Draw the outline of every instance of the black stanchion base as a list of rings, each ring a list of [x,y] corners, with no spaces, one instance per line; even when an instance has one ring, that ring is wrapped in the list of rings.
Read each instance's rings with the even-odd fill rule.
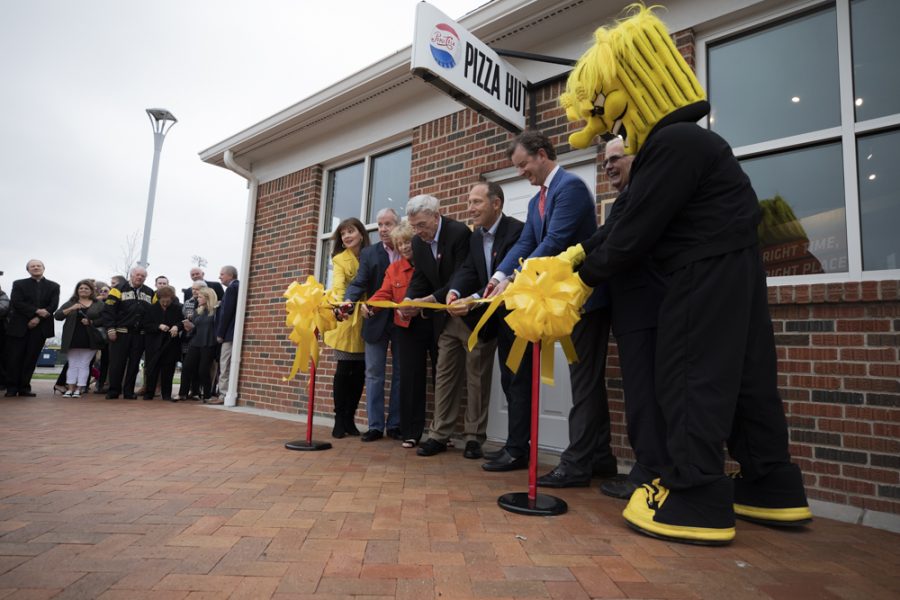
[[[568,508],[567,503],[563,500],[553,496],[542,494],[537,494],[533,503],[529,498],[527,492],[520,492],[516,493],[508,493],[503,495],[498,498],[498,505],[505,510],[519,514],[534,516],[549,516],[560,515],[566,513]]]
[[[332,448],[332,444],[327,442],[312,441],[308,442],[304,439],[302,440],[298,440],[285,443],[285,448],[290,450],[303,451],[318,451],[330,449]]]

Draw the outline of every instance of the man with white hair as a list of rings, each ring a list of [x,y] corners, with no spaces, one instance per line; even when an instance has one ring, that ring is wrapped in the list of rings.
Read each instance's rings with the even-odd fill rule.
[[[368,431],[363,434],[362,441],[369,442],[382,438],[385,434],[394,439],[400,439],[400,390],[399,377],[400,373],[395,329],[392,319],[392,311],[371,312],[364,304],[359,307],[366,319],[363,325],[362,333],[365,344],[365,371],[366,405],[368,420]],[[387,267],[399,259],[400,255],[393,246],[390,234],[399,222],[399,216],[393,208],[387,207],[378,212],[376,217],[380,242],[362,248],[359,257],[359,268],[355,277],[345,291],[344,301],[355,302],[372,296],[381,287]],[[386,421],[384,395],[386,356],[390,344],[393,362],[391,388]],[[351,436],[357,431],[351,414],[344,424],[345,429]]]
[[[144,329],[145,314],[153,299],[154,291],[143,283],[148,275],[145,268],[138,266],[131,269],[129,280],[112,288],[107,298],[103,316],[108,335],[110,360],[109,373],[109,388],[106,399],[116,399],[122,392],[125,399],[136,399],[135,384],[145,346]]]
[[[230,374],[231,353],[234,336],[238,293],[239,289],[238,272],[234,266],[226,265],[221,268],[219,278],[225,289],[225,295],[217,310],[216,319],[216,330],[217,340],[221,345],[219,361],[219,373],[218,389],[220,398],[224,397],[228,390],[228,382]]]
[[[190,269],[189,275],[192,282],[198,281],[205,281],[206,285],[214,290],[217,296],[217,300],[221,302],[224,295],[224,289],[218,281],[205,280],[205,273],[201,267],[194,267]],[[182,289],[185,303],[193,296],[191,286]]]
[[[435,388],[435,407],[429,437],[417,451],[418,456],[431,456],[445,451],[456,422],[460,406],[463,386],[467,391],[467,404],[464,418],[465,458],[476,459],[484,457],[481,445],[486,437],[487,414],[491,388],[493,345],[488,353],[486,344],[478,344],[472,352],[467,352],[467,341],[477,321],[477,313],[462,317],[449,315],[444,311],[437,311],[433,315],[438,351]],[[438,198],[426,195],[420,195],[411,199],[407,206],[407,218],[417,234],[413,239],[414,274],[407,291],[407,296],[421,301],[446,303],[452,276],[468,259],[470,231],[466,224],[441,216]],[[408,317],[418,313],[418,308],[401,309],[401,314]]]

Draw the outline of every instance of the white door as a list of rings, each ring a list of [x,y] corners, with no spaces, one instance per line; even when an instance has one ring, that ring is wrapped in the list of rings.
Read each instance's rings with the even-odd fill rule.
[[[572,404],[570,380],[566,358],[558,342],[555,349],[554,372],[555,386],[541,385],[541,406],[539,424],[539,447],[562,451],[568,446],[568,415]],[[528,202],[538,190],[527,181],[515,175],[512,171],[508,170],[500,174],[498,178],[489,177],[502,185],[505,199],[504,213],[525,222]],[[503,443],[507,436],[507,402],[500,383],[499,358],[495,358],[487,434],[488,438]],[[592,155],[590,161],[585,163],[567,164],[565,157],[560,157],[560,161],[568,171],[582,178],[591,190],[596,190],[596,162]]]

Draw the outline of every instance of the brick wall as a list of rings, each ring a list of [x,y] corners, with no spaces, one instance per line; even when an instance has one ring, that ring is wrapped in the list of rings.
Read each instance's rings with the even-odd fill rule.
[[[770,299],[779,360],[779,384],[789,422],[792,455],[803,468],[810,497],[900,515],[900,281],[771,287]],[[307,411],[307,375],[287,383],[280,381],[292,364],[293,348],[287,340],[282,293],[290,283],[316,271],[314,264],[323,180],[322,168],[313,167],[260,186],[249,280],[249,297],[240,382],[240,404],[294,413]],[[465,200],[470,184],[484,174],[510,166],[504,155],[511,134],[468,109],[413,129],[410,195],[426,193],[439,197],[447,216],[466,221]],[[567,122],[557,102],[563,84],[559,81],[536,92],[538,127],[550,136],[561,155],[569,151],[567,136],[578,127]],[[623,459],[632,460],[624,425],[624,399],[615,340],[610,343],[607,372],[614,450]],[[335,365],[330,350],[324,349],[318,370],[315,413],[332,414],[331,385]],[[683,55],[693,65],[693,33],[680,32],[674,37]],[[599,168],[596,189],[598,200],[615,197]],[[364,402],[357,414],[358,424],[366,423]]]

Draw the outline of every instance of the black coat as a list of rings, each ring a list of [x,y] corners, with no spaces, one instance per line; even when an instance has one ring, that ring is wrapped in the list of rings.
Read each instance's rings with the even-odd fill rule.
[[[491,262],[489,269],[485,262],[483,251],[483,231],[481,227],[471,234],[469,245],[469,255],[460,268],[453,274],[449,287],[459,292],[461,299],[483,291],[489,280],[509,251],[518,240],[524,226],[523,222],[503,214],[496,231],[491,253]],[[503,313],[499,310],[485,325],[479,333],[479,338],[490,339],[496,335],[497,320]],[[481,304],[464,317],[469,327],[474,328],[481,316],[486,305]]]
[[[46,339],[54,336],[54,322],[53,313],[58,309],[60,289],[58,284],[45,278],[37,281],[32,278],[27,278],[14,281],[10,296],[10,311],[6,333],[10,336],[17,337],[24,337],[28,331],[27,323],[36,315],[36,311],[42,308],[48,311],[49,315],[41,319],[36,329]]]
[[[756,244],[760,212],[756,195],[727,142],[716,134],[694,123],[709,111],[709,104],[704,101],[677,110],[663,118],[654,128],[637,154],[630,170],[629,200],[604,242],[587,256],[579,273],[586,284],[593,286],[619,272],[632,268],[649,255],[659,264],[661,272],[666,274],[697,260],[730,252]]]
[[[462,266],[468,256],[471,232],[467,226],[460,222],[446,217],[441,217],[441,223],[437,249],[437,257],[433,256],[430,245],[422,241],[418,236],[414,236],[412,242],[415,271],[407,291],[407,298],[419,298],[434,294],[437,302],[444,303],[450,288],[450,280],[456,270]],[[440,334],[446,321],[447,316],[445,311],[433,311],[435,337]]]

